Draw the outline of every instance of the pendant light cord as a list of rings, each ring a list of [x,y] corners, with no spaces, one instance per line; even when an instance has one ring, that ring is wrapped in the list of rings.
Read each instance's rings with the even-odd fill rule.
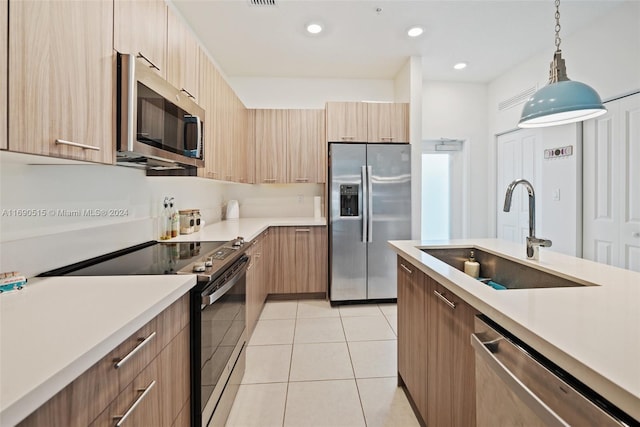
[[[555,0],[555,4],[556,8],[555,17],[556,22],[555,27],[555,40],[556,52],[560,52],[561,50],[560,49],[561,39],[559,34],[561,29],[560,20],[560,11],[559,13],[560,0]]]

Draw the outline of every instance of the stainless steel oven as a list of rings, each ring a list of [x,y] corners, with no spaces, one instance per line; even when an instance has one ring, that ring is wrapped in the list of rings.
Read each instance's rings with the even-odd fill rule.
[[[246,272],[249,262],[249,257],[243,254],[216,278],[206,282],[201,282],[191,291],[192,359],[192,426],[224,426],[244,372],[246,336],[245,304],[246,296]]]
[[[148,242],[50,271],[40,276],[102,276],[135,275],[197,274],[197,283],[190,293],[190,334],[191,426],[223,426],[226,420],[244,372],[244,351],[246,340],[245,300],[246,296],[246,272],[250,259],[245,253],[241,237],[228,242]]]

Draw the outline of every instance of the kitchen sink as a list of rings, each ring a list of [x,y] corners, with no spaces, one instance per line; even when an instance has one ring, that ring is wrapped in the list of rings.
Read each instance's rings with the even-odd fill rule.
[[[421,250],[459,270],[464,272],[464,262],[469,259],[470,251],[474,250],[474,256],[480,265],[480,279],[490,279],[492,283],[501,285],[508,290],[517,289],[549,288],[591,286],[598,286],[592,283],[572,280],[542,271],[472,247],[464,248],[426,248]]]

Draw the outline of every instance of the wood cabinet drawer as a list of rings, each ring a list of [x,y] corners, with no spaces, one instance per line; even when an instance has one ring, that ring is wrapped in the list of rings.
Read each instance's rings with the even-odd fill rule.
[[[112,427],[117,425],[126,426],[161,426],[160,405],[160,395],[159,391],[161,386],[159,379],[159,365],[155,359],[137,376],[134,379],[99,416],[95,421],[90,424],[93,427]]]
[[[186,369],[185,378],[189,380],[188,364],[189,341],[189,295],[188,293],[124,341],[28,417],[20,423],[20,427],[33,426],[62,426],[66,427],[87,426],[111,404],[118,396],[129,388],[135,379],[158,355],[162,350],[172,344],[179,333],[187,334],[181,340],[186,356],[181,358],[183,365],[180,369],[181,374]],[[176,369],[178,365],[165,363],[166,370]],[[177,415],[177,410],[168,404]]]

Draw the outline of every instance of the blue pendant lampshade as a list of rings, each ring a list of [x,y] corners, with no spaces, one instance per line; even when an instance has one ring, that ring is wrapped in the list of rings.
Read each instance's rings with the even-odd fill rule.
[[[605,114],[607,110],[602,103],[601,98],[595,90],[586,84],[569,80],[567,76],[565,62],[561,55],[560,44],[561,40],[559,36],[560,27],[559,20],[559,8],[560,0],[555,0],[556,10],[556,36],[555,40],[556,50],[550,67],[549,84],[536,92],[525,103],[518,126],[524,128],[545,127],[566,124],[590,119]]]
[[[570,123],[590,119],[606,113],[606,109],[596,91],[584,83],[568,80],[549,84],[536,92],[525,104],[523,109],[518,127],[523,128],[545,127]]]

